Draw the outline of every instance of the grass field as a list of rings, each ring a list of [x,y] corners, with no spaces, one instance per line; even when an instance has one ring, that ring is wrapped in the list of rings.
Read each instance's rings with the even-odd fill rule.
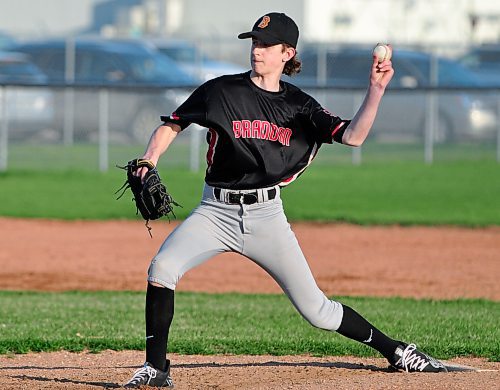
[[[413,224],[430,225],[449,224],[467,226],[500,225],[500,165],[493,161],[478,161],[473,163],[467,162],[440,163],[429,166],[418,162],[368,163],[358,166],[347,164],[329,166],[321,164],[311,166],[301,177],[282,192],[286,212],[290,220],[345,221],[360,224]],[[125,181],[125,172],[116,168],[107,172],[72,170],[66,171],[20,170],[13,169],[0,174],[0,216],[72,219],[107,219],[136,218],[130,191],[118,202],[114,193]],[[160,173],[175,199],[185,207],[176,209],[179,218],[184,218],[199,201],[203,184],[203,174],[180,169],[160,167]]]
[[[78,144],[71,146],[64,146],[59,144],[13,143],[9,145],[9,168],[16,170],[60,171],[73,170],[97,171],[99,167],[99,146],[95,144]],[[419,143],[382,143],[374,142],[369,139],[361,148],[356,149],[337,144],[322,146],[312,166],[323,165],[352,165],[353,153],[360,153],[362,163],[382,163],[387,164],[409,162],[424,164],[424,145]],[[454,162],[495,162],[497,152],[495,142],[479,143],[446,144],[434,146],[434,155],[435,164]],[[188,169],[189,165],[190,153],[189,132],[177,139],[160,161],[160,168]],[[122,164],[134,157],[140,156],[144,152],[145,145],[110,145],[108,152],[109,169],[113,170],[116,164]],[[206,145],[203,139],[203,134],[199,134],[201,143],[199,159],[201,172],[205,169],[205,162]]]
[[[283,295],[216,294],[185,293],[176,293],[176,314],[170,337],[170,351],[185,354],[295,354],[376,356],[376,352],[361,344],[349,340],[335,333],[322,331],[312,327],[303,320]],[[18,353],[64,349],[72,351],[90,350],[95,352],[105,349],[144,349],[144,294],[135,292],[76,292],[56,293],[0,292],[0,353]],[[362,313],[377,326],[396,338],[415,342],[428,352],[440,358],[459,356],[480,356],[499,362],[500,356],[500,303],[477,300],[434,301],[428,300],[365,298],[338,298]]]
[[[334,152],[322,153],[301,178],[282,192],[286,211],[290,220],[343,221],[361,224],[400,224],[481,226],[500,225],[500,165],[494,160],[494,146],[488,145],[479,153],[473,153],[466,147],[441,147],[433,165],[424,165],[422,151],[412,146],[389,145],[378,151],[369,148],[363,149],[363,165],[351,165],[351,151],[333,147]],[[297,314],[283,295],[266,295],[178,293],[170,346],[170,352],[210,354],[218,353],[257,354],[374,355],[371,349],[337,335],[312,328]],[[23,353],[27,351],[129,349],[144,349],[144,294],[131,292],[83,292],[45,293],[0,291],[0,353]],[[97,149],[95,145],[68,148],[13,146],[10,150],[10,170],[0,174],[0,216],[70,219],[109,219],[138,218],[129,192],[117,202],[114,193],[125,180],[125,172],[114,168],[105,173],[98,172]],[[472,355],[500,361],[500,303],[481,300],[442,301],[345,297],[340,300],[356,309],[393,337],[415,342],[428,352],[440,358]],[[182,146],[160,164],[160,172],[174,198],[185,207],[177,210],[178,218],[184,218],[199,200],[203,183],[203,173],[193,173],[185,169],[188,147]],[[111,150],[110,164],[123,163],[142,152],[141,147],[121,147]]]

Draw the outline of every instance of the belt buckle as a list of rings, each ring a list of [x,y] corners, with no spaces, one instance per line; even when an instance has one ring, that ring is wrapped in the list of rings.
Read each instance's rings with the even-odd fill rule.
[[[226,196],[227,196],[227,203],[232,204],[243,204],[250,205],[258,202],[258,194],[256,193],[250,193],[232,192],[228,192]]]
[[[232,204],[236,204],[241,203],[241,200],[243,196],[243,194],[231,192],[227,192],[226,195],[227,203]]]

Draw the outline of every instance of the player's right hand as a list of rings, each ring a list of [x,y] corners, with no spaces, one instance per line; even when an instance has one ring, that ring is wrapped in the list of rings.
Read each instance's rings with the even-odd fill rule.
[[[394,71],[391,60],[389,59],[382,62],[378,62],[378,58],[373,54],[373,60],[370,77],[370,86],[374,86],[376,87],[385,89],[394,75]]]

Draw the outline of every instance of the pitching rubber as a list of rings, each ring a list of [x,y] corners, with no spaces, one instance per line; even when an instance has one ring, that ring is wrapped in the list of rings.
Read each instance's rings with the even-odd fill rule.
[[[444,361],[441,361],[448,371],[449,372],[496,372],[499,370],[489,369],[482,369],[470,366],[463,365]]]

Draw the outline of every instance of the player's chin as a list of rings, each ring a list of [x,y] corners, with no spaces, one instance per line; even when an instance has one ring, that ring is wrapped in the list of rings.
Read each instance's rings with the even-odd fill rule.
[[[261,73],[263,70],[264,69],[263,64],[262,62],[255,61],[251,61],[251,66],[253,71],[257,73]]]
[[[254,76],[264,77],[265,75],[269,74],[268,70],[267,70],[262,67],[256,66],[257,67],[252,67],[253,72],[252,72]]]

